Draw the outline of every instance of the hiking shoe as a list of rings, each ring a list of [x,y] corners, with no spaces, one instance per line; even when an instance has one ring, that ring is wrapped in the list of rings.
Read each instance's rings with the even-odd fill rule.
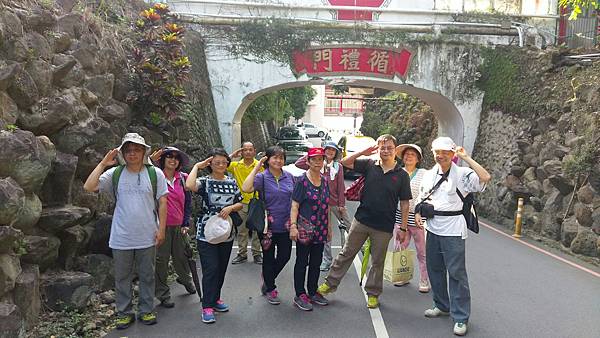
[[[426,317],[430,318],[434,318],[442,316],[448,316],[449,314],[449,312],[440,310],[439,308],[435,307],[433,307],[433,308],[425,310],[424,315]]]
[[[214,311],[219,312],[225,312],[229,311],[229,306],[220,299],[218,300],[217,300],[216,304],[213,308]]]
[[[270,292],[266,292],[267,301],[271,304],[274,305],[279,305],[281,302],[280,298],[278,296],[278,291],[275,289]]]
[[[165,300],[161,300],[159,306],[166,308],[173,308],[175,305],[175,303],[169,299],[163,299]]]
[[[202,311],[202,322],[209,324],[212,323],[216,322],[216,321],[213,310],[212,308],[203,308]]]
[[[253,255],[253,260],[255,264],[262,265],[263,263],[263,259],[261,255],[255,255],[254,257]]]
[[[177,277],[176,282],[179,284],[183,285],[188,293],[189,294],[195,294],[197,291],[195,287],[191,282],[187,283],[185,283],[178,278]]]
[[[304,311],[311,311],[313,310],[313,306],[309,298],[306,294],[301,294],[300,296],[296,296],[293,301],[296,306],[300,309]]]
[[[326,283],[323,283],[318,287],[317,292],[324,296],[328,294],[333,292],[332,288]]]
[[[394,282],[393,285],[397,287],[398,287],[404,286],[410,283],[409,281],[401,281],[397,282]]]
[[[419,282],[419,292],[424,293],[428,293],[430,290],[430,286],[429,281],[425,280]]]
[[[325,271],[329,271],[330,270],[330,266],[332,265],[323,263],[320,267],[320,271],[325,272]]]
[[[317,293],[314,294],[316,295],[310,296],[311,302],[316,304],[318,305],[325,306],[329,304],[328,300],[321,295],[321,294],[317,292]]]
[[[373,295],[368,295],[367,306],[368,308],[373,309],[378,307],[379,306],[378,297]]]
[[[128,328],[135,320],[135,316],[132,314],[122,314],[124,315],[119,315],[116,320],[116,327],[118,330],[122,330]]]
[[[456,323],[455,323],[453,331],[455,335],[459,336],[463,336],[466,335],[467,331],[467,325],[466,323],[458,322]]]
[[[242,256],[238,255],[232,260],[231,264],[235,265],[238,264],[246,262],[248,259],[248,257],[246,256]]]
[[[146,325],[153,325],[157,323],[157,319],[156,314],[155,314],[151,312],[150,313],[146,313],[142,314],[139,318],[140,322]]]

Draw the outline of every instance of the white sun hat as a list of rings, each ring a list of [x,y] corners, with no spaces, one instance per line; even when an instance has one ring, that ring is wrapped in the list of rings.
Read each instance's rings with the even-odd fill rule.
[[[217,215],[215,215],[210,217],[207,221],[205,225],[204,231],[204,235],[207,241],[212,244],[218,244],[226,241],[229,237],[232,230],[232,219],[228,216],[226,220]]]

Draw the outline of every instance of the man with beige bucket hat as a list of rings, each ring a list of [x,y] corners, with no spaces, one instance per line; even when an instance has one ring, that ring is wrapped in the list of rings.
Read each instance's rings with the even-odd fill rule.
[[[109,151],[88,177],[83,188],[90,192],[98,191],[113,197],[116,203],[112,221],[109,246],[113,251],[113,257],[115,274],[116,306],[118,314],[116,325],[118,329],[126,329],[136,320],[132,304],[132,281],[135,269],[139,278],[138,318],[144,324],[151,325],[156,323],[156,316],[154,312],[155,274],[154,268],[156,248],[162,244],[165,238],[167,210],[167,183],[163,172],[151,165],[149,159],[150,147],[138,133],[127,133],[123,138],[120,146]],[[105,171],[108,167],[116,165],[117,161],[121,164]]]

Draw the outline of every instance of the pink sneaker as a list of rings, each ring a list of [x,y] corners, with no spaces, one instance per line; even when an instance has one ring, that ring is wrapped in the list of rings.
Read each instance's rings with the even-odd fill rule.
[[[214,311],[221,312],[225,312],[229,311],[229,306],[220,299],[218,301],[217,299],[216,305],[213,309]]]
[[[213,310],[212,308],[203,308],[202,313],[202,321],[207,324],[216,322],[216,321]]]
[[[276,289],[269,292],[267,292],[266,296],[269,303],[273,305],[278,305],[282,302],[281,301],[278,296],[278,292]]]

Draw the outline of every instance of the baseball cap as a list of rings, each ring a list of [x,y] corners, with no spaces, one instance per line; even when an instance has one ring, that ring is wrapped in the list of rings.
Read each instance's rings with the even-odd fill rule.
[[[432,147],[431,147],[433,151],[438,150],[442,150],[455,151],[456,145],[453,140],[449,137],[437,137],[432,143]]]

